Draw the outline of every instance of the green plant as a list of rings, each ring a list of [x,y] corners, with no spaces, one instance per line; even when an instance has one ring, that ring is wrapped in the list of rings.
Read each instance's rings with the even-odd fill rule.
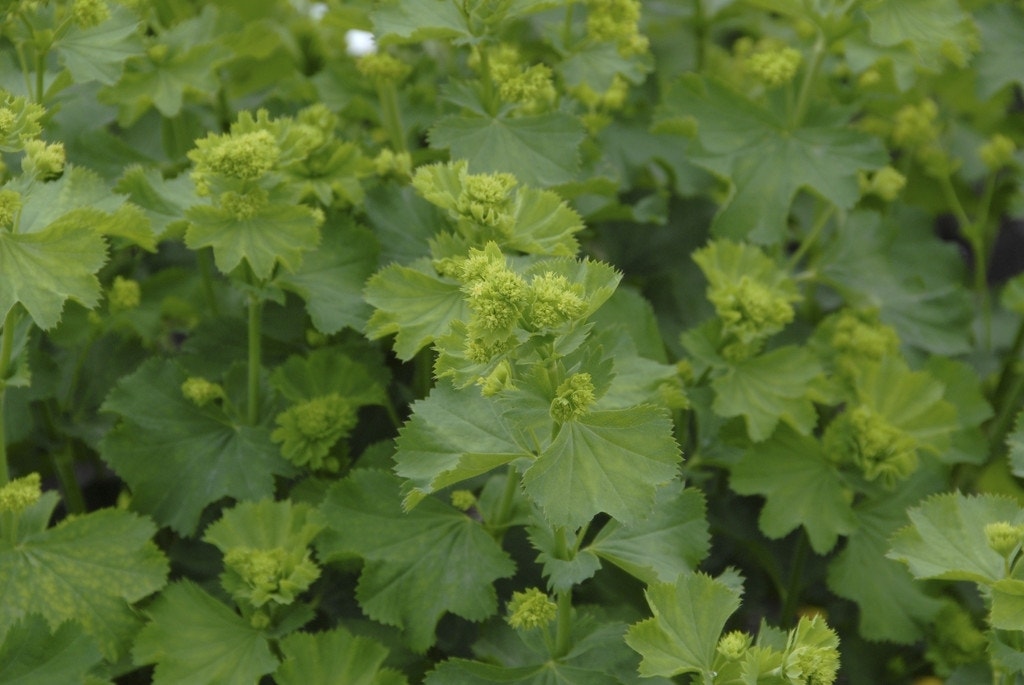
[[[1021,548],[1024,535],[1024,368],[1024,264],[1000,265],[1020,218],[1024,9],[1019,2],[951,0],[384,0],[377,2],[14,0],[0,4],[0,181],[0,683],[582,683],[686,682],[714,685],[1024,681]],[[360,30],[376,36],[376,49],[346,49]]]

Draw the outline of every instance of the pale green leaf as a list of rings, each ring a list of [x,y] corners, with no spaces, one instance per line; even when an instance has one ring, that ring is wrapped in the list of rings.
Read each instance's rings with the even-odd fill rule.
[[[512,172],[522,184],[538,187],[545,187],[574,180],[579,164],[578,148],[584,137],[584,129],[575,117],[560,112],[514,118],[490,118],[466,116],[450,116],[439,121],[429,132],[431,148],[449,148],[452,159],[466,159],[474,173],[489,172]]]
[[[823,107],[814,110],[801,127],[793,129],[782,115],[759,106],[722,83],[695,75],[686,75],[666,95],[663,117],[670,120],[690,116],[697,120],[699,146],[690,153],[693,161],[732,180],[733,192],[715,219],[712,230],[719,236],[748,239],[763,244],[777,244],[787,236],[787,219],[791,202],[799,189],[806,187],[843,210],[852,207],[860,195],[857,179],[858,171],[878,168],[889,160],[878,140],[847,126],[848,114]]]
[[[122,422],[102,440],[100,447],[102,456],[132,488],[132,506],[151,515],[159,522],[185,534],[191,534],[197,526],[201,512],[207,505],[224,497],[246,500],[257,500],[273,495],[274,476],[292,473],[290,465],[281,458],[279,448],[270,441],[270,430],[264,426],[249,426],[228,417],[215,403],[201,408],[184,397],[180,388],[187,375],[173,362],[153,359],[141,366],[136,372],[120,381],[104,403],[103,410],[119,414]]]
[[[341,394],[352,406],[385,405],[389,400],[380,378],[387,378],[387,370],[383,368],[371,368],[362,360],[353,359],[340,347],[331,346],[318,349],[305,356],[293,355],[273,372],[270,383],[287,399],[296,403],[335,393]]]
[[[657,488],[671,481],[677,473],[681,456],[672,434],[671,422],[665,412],[652,406],[639,406],[632,409],[597,411],[562,424],[555,438],[524,474],[523,483],[526,492],[541,508],[551,523],[575,528],[587,523],[597,513],[604,512],[626,524],[634,524],[648,515],[654,505]]]
[[[157,238],[182,230],[188,225],[184,216],[186,208],[199,202],[193,182],[188,174],[183,174],[171,179],[165,179],[157,169],[132,166],[126,169],[114,187],[115,191],[129,197],[134,204],[142,208],[150,220],[153,232]]]
[[[70,30],[54,43],[62,64],[69,70],[76,84],[94,80],[109,85],[117,81],[128,59],[142,52],[143,46],[138,30],[139,22],[128,9],[114,6],[111,10],[111,18],[96,26],[83,29],[72,22]]]
[[[138,634],[133,651],[134,661],[138,664],[156,664],[153,681],[154,685],[193,685],[197,683],[217,683],[221,685],[251,685],[274,670],[278,664],[264,635],[231,609],[188,580],[170,585],[146,611],[152,621]]]
[[[394,349],[397,356],[406,361],[412,359],[418,351],[446,333],[453,319],[468,320],[470,313],[458,283],[435,275],[428,262],[423,261],[407,267],[393,264],[376,273],[366,284],[365,300],[376,309],[367,324],[366,333],[371,340],[395,334]]]
[[[966,496],[959,493],[950,493],[931,497],[908,512],[911,524],[898,532],[892,539],[892,548],[887,556],[907,564],[912,574],[918,578],[973,581],[979,583],[990,584],[1005,576],[1003,556],[991,548],[986,541],[985,524],[999,522],[1024,523],[1024,512],[1013,499],[994,495]]]
[[[591,550],[582,549],[572,555],[571,559],[560,559],[559,544],[556,540],[554,529],[549,526],[530,525],[527,530],[531,544],[538,551],[537,562],[541,564],[549,592],[566,592],[594,576],[601,566],[600,560]],[[564,546],[573,549],[577,544],[576,533],[566,532]]]
[[[379,4],[371,14],[375,35],[380,41],[415,42],[432,39],[467,38],[471,35],[467,24],[467,20],[458,4],[449,0],[434,0],[420,1],[397,0]]]
[[[299,267],[293,271],[281,274],[275,281],[283,288],[296,293],[304,299],[314,325],[321,333],[332,334],[347,326],[359,330],[363,329],[370,315],[370,309],[362,297],[364,283],[375,271],[379,247],[372,234],[364,228],[351,224],[338,227],[324,226],[322,240],[315,250],[305,255]]]
[[[374,620],[403,629],[410,648],[422,652],[435,642],[435,626],[445,612],[450,612],[472,621],[479,621],[494,614],[498,607],[493,581],[512,575],[514,568],[512,561],[480,524],[465,514],[434,498],[427,498],[410,513],[403,512],[399,479],[380,471],[358,470],[330,489],[321,508],[330,528],[320,536],[318,544],[322,559],[343,558],[358,554],[365,561],[355,594],[364,612]]]
[[[613,42],[587,42],[582,48],[573,53],[559,64],[557,68],[567,86],[576,87],[585,84],[597,93],[603,93],[611,88],[617,75],[625,78],[633,84],[641,83],[651,66],[635,56],[631,58],[623,57]]]
[[[700,573],[680,575],[675,583],[657,583],[648,587],[645,594],[654,616],[631,626],[626,635],[626,643],[643,656],[639,673],[644,676],[660,676],[670,677],[685,673],[698,673],[710,678],[715,658],[715,650],[726,621],[740,607],[740,595],[723,583]]]
[[[759,527],[769,538],[781,538],[802,525],[806,530],[813,549],[823,556],[833,548],[839,536],[847,534],[854,529],[856,522],[850,503],[853,493],[847,493],[837,470],[827,459],[819,441],[812,436],[802,436],[784,424],[766,441],[748,449],[741,460],[731,468],[730,486],[738,493],[747,495],[758,494],[765,496],[766,501],[759,518]]]
[[[242,502],[225,511],[222,517],[205,529],[203,540],[215,546],[224,553],[236,547],[246,547],[256,549],[272,549],[280,547],[289,550],[308,546],[325,525],[318,512],[307,505],[289,500],[279,501],[265,499],[258,502]]]
[[[167,560],[150,539],[157,531],[150,521],[129,512],[106,509],[65,521],[54,528],[35,531],[21,539],[16,546],[0,542],[0,586],[3,590],[3,600],[0,604],[0,634],[30,613],[42,614],[53,630],[66,620],[78,621],[86,634],[95,639],[105,657],[115,659],[123,652],[138,626],[138,620],[129,605],[163,588],[168,571]],[[54,501],[50,499],[48,509],[52,510]]]
[[[744,416],[750,438],[756,442],[767,439],[781,420],[803,434],[808,434],[815,426],[817,415],[810,399],[812,381],[823,371],[819,362],[808,350],[788,345],[771,351],[759,356],[731,365],[724,375],[714,378],[712,385],[716,394],[713,406],[715,413],[724,417]]]
[[[16,303],[21,303],[39,327],[45,329],[51,329],[59,322],[65,301],[72,299],[91,309],[99,302],[100,284],[95,274],[106,261],[106,244],[102,237],[88,224],[103,219],[103,213],[84,210],[68,214],[45,228],[32,232],[11,233],[0,229],[0,312],[7,313]]]
[[[623,525],[617,521],[610,521],[583,551],[589,551],[621,568],[647,584],[674,581],[679,575],[694,571],[710,550],[710,537],[706,518],[704,497],[698,489],[684,489],[681,483],[675,482],[659,490],[655,507],[650,516],[630,526]]]
[[[383,663],[389,651],[378,642],[366,637],[353,635],[343,628],[339,627],[327,632],[312,634],[299,632],[291,634],[281,641],[280,646],[284,658],[274,676],[278,685],[397,685],[408,683],[405,677],[383,668]]]
[[[1010,3],[994,3],[979,9],[974,16],[980,29],[982,50],[976,57],[973,63],[977,76],[977,88],[981,98],[990,99],[1005,86],[1011,84],[1024,84],[1024,75],[1020,67],[1024,60],[1024,13],[1021,8]]]
[[[1008,449],[1008,456],[1011,470],[1014,475],[1020,477],[1024,476],[1024,410],[1017,414],[1013,429],[1007,436],[1006,441]]]
[[[971,41],[967,15],[956,0],[902,0],[895,2],[873,0],[864,4],[864,12],[869,22],[871,40],[883,46],[893,46],[906,43],[911,46],[919,63],[924,67],[936,70],[942,65],[942,56],[952,49],[959,51],[965,60],[970,51]]]
[[[88,671],[103,659],[93,640],[86,635],[80,625],[71,621],[63,623],[55,631],[51,631],[45,619],[37,614],[30,614],[12,626],[0,644],[0,685],[39,685],[45,683],[70,683],[83,682]]]
[[[396,442],[395,473],[408,480],[409,489],[405,501],[407,507],[413,506],[430,493],[487,472],[520,457],[531,456],[518,446],[500,413],[496,402],[482,400],[477,392],[453,390],[448,383],[442,383],[431,391],[428,397],[412,404],[412,417],[401,430]]]
[[[194,250],[212,246],[217,267],[224,273],[230,273],[245,260],[259,279],[268,279],[279,262],[286,270],[295,271],[300,267],[304,253],[316,248],[320,240],[319,219],[311,208],[294,203],[272,202],[258,210],[251,218],[239,219],[223,209],[209,205],[196,205],[187,210],[186,215],[190,223],[185,235],[186,246]]]
[[[1024,630],[1024,581],[1012,578],[1004,578],[995,582],[992,586],[992,599],[990,621],[994,629],[1018,631]]]

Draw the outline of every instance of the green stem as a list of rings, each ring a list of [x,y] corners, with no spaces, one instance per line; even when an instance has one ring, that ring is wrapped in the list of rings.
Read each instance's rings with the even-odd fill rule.
[[[428,395],[433,384],[433,352],[429,346],[419,351],[414,360],[414,368],[413,391],[415,398],[420,399]]]
[[[207,249],[201,249],[197,251],[197,264],[199,269],[203,290],[210,312],[213,317],[220,317],[220,311],[215,292],[213,276],[212,248]]]
[[[1010,349],[1004,357],[997,385],[992,397],[992,404],[998,408],[1004,404],[1005,397],[1015,373],[1015,366],[1019,359],[1021,352],[1024,347],[1024,317],[1018,325],[1016,334]]]
[[[0,486],[10,481],[10,475],[7,461],[5,423],[5,400],[8,374],[13,351],[15,332],[20,315],[20,308],[16,304],[7,312],[3,323],[2,338],[0,338]]]
[[[262,302],[257,294],[253,293],[249,295],[248,330],[248,368],[247,417],[249,425],[257,425],[259,420],[259,389],[261,370],[261,334]]]
[[[791,128],[795,129],[800,126],[805,116],[810,103],[812,89],[827,48],[824,32],[819,27],[817,37],[813,48],[812,55],[801,85],[791,121]]]
[[[829,204],[820,207],[814,224],[808,234],[801,243],[798,248],[791,256],[787,264],[787,271],[793,271],[810,248],[818,239],[824,228],[833,214],[835,209],[834,205]]]
[[[53,455],[55,469],[63,491],[65,504],[68,512],[72,514],[82,514],[86,512],[87,508],[83,493],[74,471],[74,460],[70,443],[65,442],[64,447]]]
[[[1021,400],[1024,395],[1024,376],[1018,375],[1008,391],[1005,400],[995,408],[998,413],[989,426],[988,433],[988,442],[993,456],[1005,447],[1005,438],[1020,406]]]
[[[488,522],[488,527],[493,537],[500,542],[508,527],[508,523],[512,510],[515,495],[519,481],[518,474],[515,468],[510,465],[507,470],[506,481],[498,507],[493,520]]]
[[[563,657],[568,653],[571,645],[572,611],[572,589],[558,593],[557,602],[557,617],[555,643],[554,650],[552,656],[556,659]]]
[[[480,79],[482,87],[482,98],[486,111],[493,116],[497,113],[498,105],[496,96],[490,67],[489,56],[486,46],[481,44],[479,48],[480,62],[480,70],[481,74]]]
[[[562,37],[563,49],[564,47],[567,51],[572,40],[572,33],[573,19],[574,3],[569,1],[566,5],[566,10],[562,30]]]
[[[994,189],[994,179],[990,178],[993,189],[986,188],[977,222],[971,221],[956,192],[949,174],[942,174],[938,180],[943,195],[957,220],[962,234],[967,238],[973,254],[974,272],[974,290],[981,309],[984,329],[984,341],[986,349],[991,346],[991,306],[987,284],[988,241],[984,229],[987,219],[988,209]]]
[[[783,626],[791,625],[794,621],[800,595],[800,591],[803,580],[803,574],[807,559],[808,545],[808,538],[805,530],[801,529],[786,590],[781,616],[781,622]]]
[[[392,81],[378,83],[377,89],[381,110],[382,124],[387,134],[393,149],[397,153],[408,153],[398,101],[396,86]]]
[[[36,62],[36,83],[35,88],[36,92],[35,101],[37,103],[42,104],[44,100],[44,83],[45,69],[46,53],[44,52],[37,55]]]
[[[703,0],[694,0],[693,19],[693,24],[695,44],[695,71],[701,72],[706,60],[706,46],[707,24],[704,8]]]

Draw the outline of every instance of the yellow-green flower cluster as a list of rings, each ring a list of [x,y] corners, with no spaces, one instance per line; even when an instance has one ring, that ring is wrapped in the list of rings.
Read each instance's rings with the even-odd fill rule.
[[[582,286],[570,282],[566,276],[548,271],[534,277],[530,280],[528,318],[531,325],[537,328],[553,328],[578,318],[586,311],[586,303],[584,299]]]
[[[460,276],[469,306],[473,311],[473,317],[470,323],[470,332],[476,337],[482,337],[489,341],[495,341],[507,338],[527,302],[528,287],[523,277],[508,267],[504,256],[496,244],[490,241],[483,250],[471,249],[469,256],[461,263]]]
[[[206,166],[212,172],[231,178],[242,180],[253,180],[262,176],[272,169],[280,156],[280,151],[273,135],[267,130],[257,130],[236,135],[232,134],[218,135],[214,143],[206,148],[206,154],[199,157],[196,161],[197,171]]]
[[[538,64],[517,71],[508,78],[499,82],[498,89],[499,97],[505,102],[519,105],[519,110],[525,114],[532,114],[539,113],[550,107],[557,97],[557,92],[553,83],[551,70],[547,65]]]
[[[493,396],[504,390],[514,388],[514,381],[512,367],[507,359],[499,362],[491,372],[492,373],[478,379],[476,384],[480,386],[482,396],[487,397]],[[485,355],[480,359],[474,359],[474,361],[485,362],[490,361],[492,355]]]
[[[732,631],[723,635],[719,640],[716,651],[729,661],[736,661],[742,658],[746,653],[752,643],[752,636],[744,631]]]
[[[866,364],[879,361],[886,356],[895,354],[899,348],[900,340],[895,330],[879,321],[877,311],[857,311],[845,309],[824,321],[821,328],[827,339],[826,347],[830,355],[834,355],[835,371],[840,377],[848,380],[853,379]]]
[[[451,502],[453,507],[461,511],[467,511],[477,505],[477,499],[473,492],[469,490],[460,489],[456,490],[451,493]]]
[[[269,195],[265,189],[258,187],[253,187],[246,192],[226,191],[221,194],[218,199],[218,206],[233,219],[240,222],[254,218],[270,204]]]
[[[996,134],[978,148],[978,156],[990,171],[996,171],[1012,164],[1017,147],[1013,140],[1002,134]]]
[[[598,41],[614,42],[622,55],[626,56],[639,54],[648,51],[649,40],[639,32],[641,8],[638,0],[585,0],[588,10],[586,28],[588,37]]]
[[[219,399],[224,399],[225,395],[223,387],[204,378],[200,377],[189,377],[181,384],[181,391],[184,397],[199,407],[203,407],[212,402]]]
[[[992,522],[985,525],[984,532],[988,546],[1001,555],[1008,558],[1016,551],[1024,540],[1024,524],[1012,524],[1006,521]]]
[[[933,631],[929,636],[926,658],[934,664],[936,672],[944,676],[948,675],[959,666],[985,660],[988,640],[984,632],[979,630],[970,614],[953,600],[947,600],[931,623]]]
[[[272,602],[283,605],[290,604],[320,576],[320,570],[305,549],[286,550],[280,547],[261,549],[246,547],[237,547],[229,550],[224,557],[226,572],[222,579],[224,586],[236,600],[258,608]]]
[[[591,375],[585,372],[573,374],[560,384],[556,391],[556,395],[550,405],[549,413],[552,419],[559,423],[575,420],[588,413],[590,409],[596,400],[595,389]]]
[[[894,168],[887,165],[870,175],[862,173],[859,177],[860,187],[862,195],[874,195],[888,202],[895,201],[906,184],[906,177]]]
[[[18,218],[22,205],[22,197],[17,191],[10,189],[0,189],[0,228],[4,229],[13,227]]]
[[[461,191],[456,203],[456,211],[464,217],[485,226],[498,228],[504,232],[510,229],[513,221],[514,204],[512,192],[518,184],[515,176],[509,173],[493,173],[471,174],[464,171],[461,177]]]
[[[107,20],[110,16],[110,9],[104,0],[73,0],[71,7],[71,14],[74,21],[80,28],[89,28],[97,26]]]
[[[791,295],[748,276],[742,276],[738,282],[711,289],[708,296],[723,324],[723,333],[736,338],[738,342],[723,349],[723,354],[728,358],[739,360],[758,350],[761,341],[782,330],[794,317]]]
[[[373,161],[374,168],[377,174],[381,176],[392,174],[402,177],[409,177],[412,172],[412,160],[410,154],[407,152],[396,153],[389,148],[385,148],[380,151]]]
[[[337,461],[327,459],[332,447],[355,426],[357,416],[351,404],[337,392],[311,399],[293,406],[276,417],[277,428],[270,434],[273,442],[282,443],[282,455],[297,466],[332,470],[338,466]]]
[[[0,513],[12,512],[19,513],[36,503],[42,495],[40,474],[34,472],[0,486]]]
[[[363,75],[379,83],[398,83],[407,77],[411,72],[411,66],[386,53],[371,53],[358,58],[356,65],[359,72]]]
[[[911,104],[903,107],[896,113],[891,135],[893,142],[898,146],[905,149],[912,149],[924,147],[939,139],[940,131],[937,119],[938,115],[938,108],[935,102],[929,98],[916,105]]]
[[[859,468],[868,481],[880,479],[887,488],[912,475],[918,465],[917,442],[913,436],[891,424],[881,415],[863,404],[851,410],[848,410],[830,424],[824,435],[824,445],[831,458],[839,462],[850,463]]]
[[[840,657],[838,649],[839,639],[836,633],[818,617],[801,619],[797,627],[791,634],[783,669],[788,681],[794,685],[831,685],[835,682],[840,664]]]
[[[0,103],[0,151],[12,152],[21,151],[24,147],[25,143],[38,137],[42,130],[39,122],[45,114],[44,108],[22,96],[16,97],[0,89]]]
[[[66,160],[66,155],[63,143],[57,143],[49,144],[44,141],[36,139],[26,142],[24,147],[26,155],[22,161],[22,172],[40,180],[48,180],[59,177],[63,173]]]
[[[138,307],[141,301],[141,291],[140,284],[136,281],[132,279],[127,279],[119,275],[114,277],[114,279],[107,293],[108,304],[111,312],[116,312],[127,311]]]
[[[767,50],[753,54],[746,61],[746,67],[756,78],[769,87],[775,87],[787,84],[793,80],[802,62],[802,52],[790,47],[785,47],[778,50]]]
[[[514,592],[507,606],[508,613],[507,620],[510,626],[517,630],[530,630],[546,626],[557,616],[557,606],[546,593],[537,588],[530,588],[521,592]]]

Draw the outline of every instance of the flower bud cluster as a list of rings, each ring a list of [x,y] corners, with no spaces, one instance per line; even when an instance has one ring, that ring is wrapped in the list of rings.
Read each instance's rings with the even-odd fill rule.
[[[1006,521],[992,522],[985,525],[984,530],[986,541],[989,547],[1004,557],[1009,558],[1017,551],[1024,540],[1024,524],[1012,524]]]
[[[517,71],[508,78],[499,82],[498,89],[499,97],[505,102],[519,105],[519,111],[524,114],[533,114],[542,112],[550,107],[556,101],[557,93],[552,80],[552,71],[547,65],[537,64]]]
[[[224,390],[222,386],[201,377],[189,377],[181,384],[181,391],[184,397],[200,408],[216,400],[225,398]]]
[[[4,229],[13,228],[18,218],[22,205],[22,197],[16,190],[6,189],[0,189],[0,229]]]
[[[752,636],[744,631],[732,631],[721,636],[717,645],[716,651],[729,661],[738,661],[745,655],[752,643]]]
[[[328,458],[331,448],[355,426],[357,419],[356,413],[350,402],[336,392],[311,399],[293,406],[276,417],[277,428],[271,434],[272,441],[282,444],[282,455],[297,466],[315,469],[336,470],[338,462]]]
[[[789,682],[799,685],[832,685],[836,679],[840,663],[840,657],[838,649],[839,639],[835,632],[824,624],[819,617],[801,619],[796,629],[791,633],[783,667],[784,672]]]
[[[723,354],[728,358],[739,360],[759,350],[762,341],[780,331],[795,318],[790,295],[747,276],[742,276],[739,281],[711,289],[708,296],[723,324],[723,334],[737,338],[737,343],[723,350]]]
[[[899,147],[906,149],[914,149],[927,146],[935,142],[940,137],[940,131],[938,123],[938,108],[935,102],[929,98],[916,105],[909,104],[897,111],[891,134],[892,141]]]
[[[0,89],[0,147],[0,151],[13,152],[22,150],[26,142],[38,138],[42,130],[39,122],[45,114],[44,108],[22,96],[15,97]]]
[[[746,67],[757,79],[769,87],[775,87],[787,84],[793,80],[802,62],[802,52],[790,47],[785,47],[778,50],[768,50],[752,54],[746,61]]]
[[[359,58],[356,63],[357,70],[363,75],[381,84],[385,83],[396,84],[405,79],[413,71],[409,65],[386,53],[370,53]]]
[[[884,417],[866,406],[862,405],[846,412],[830,424],[824,435],[824,443],[826,450],[835,461],[850,463],[859,468],[868,481],[880,479],[886,487],[893,487],[898,481],[908,478],[918,467],[917,441],[914,437],[889,423]]]
[[[509,232],[512,227],[514,207],[514,199],[512,193],[517,184],[515,176],[508,173],[494,173],[470,174],[465,171],[461,178],[462,184],[461,191],[456,203],[456,211],[463,217],[482,225],[497,228],[503,232]]]
[[[636,55],[646,52],[649,46],[649,40],[638,31],[641,11],[639,0],[586,0],[588,11],[586,25],[587,34],[591,39],[616,43],[619,52],[624,56]]]
[[[264,549],[245,547],[236,547],[227,551],[224,557],[226,571],[222,579],[223,585],[236,601],[244,602],[258,609],[271,602],[282,605],[290,604],[320,576],[320,568],[313,562],[306,548],[289,550],[279,547]]]
[[[38,139],[25,142],[25,156],[22,161],[22,172],[42,181],[50,180],[58,177],[63,173],[66,162],[66,155],[63,143],[56,143],[50,144]]]
[[[510,626],[517,630],[530,630],[546,626],[557,616],[557,606],[546,593],[537,588],[530,588],[521,592],[514,592],[507,606],[508,614],[507,620]]]
[[[105,0],[73,0],[71,7],[71,14],[74,21],[80,28],[91,28],[97,26],[107,20],[110,16],[110,10]]]
[[[412,162],[410,154],[407,152],[396,153],[389,148],[385,148],[380,151],[373,161],[375,172],[381,176],[386,176],[390,174],[405,178],[409,177],[412,173]]]
[[[860,190],[863,195],[874,195],[887,202],[891,202],[895,200],[906,185],[906,177],[888,164],[870,175],[863,173],[859,176]]]
[[[490,241],[484,250],[471,249],[469,256],[462,262],[460,272],[464,292],[473,314],[470,324],[470,332],[474,338],[482,338],[489,342],[504,340],[511,334],[513,325],[517,322],[527,302],[528,287],[524,279],[507,265],[505,258],[496,244]]]
[[[42,495],[40,474],[34,472],[0,486],[0,513],[12,512],[19,513],[36,503]]]
[[[451,502],[453,507],[461,511],[467,511],[477,505],[477,499],[473,492],[469,490],[460,489],[452,491],[451,496]]]
[[[979,147],[978,152],[979,157],[988,169],[993,172],[1012,164],[1017,147],[1012,139],[1002,134],[995,134],[985,143]]]
[[[572,374],[558,386],[555,397],[550,404],[549,413],[552,419],[559,423],[575,420],[588,413],[596,400],[595,389],[591,375],[585,372]]]
[[[107,295],[110,311],[115,312],[127,311],[138,307],[141,301],[141,291],[140,284],[136,281],[132,279],[126,279],[121,276],[115,276]]]
[[[933,631],[928,640],[928,648],[925,654],[926,658],[934,664],[936,672],[947,675],[959,666],[984,660],[989,642],[984,632],[978,629],[971,615],[956,602],[950,600],[945,602],[931,623]]]
[[[900,343],[898,335],[894,329],[881,323],[876,311],[855,311],[847,309],[826,320],[821,329],[827,332],[829,352],[835,355],[836,373],[845,379],[853,379],[866,363],[881,361],[883,357],[895,354],[898,350]]]

